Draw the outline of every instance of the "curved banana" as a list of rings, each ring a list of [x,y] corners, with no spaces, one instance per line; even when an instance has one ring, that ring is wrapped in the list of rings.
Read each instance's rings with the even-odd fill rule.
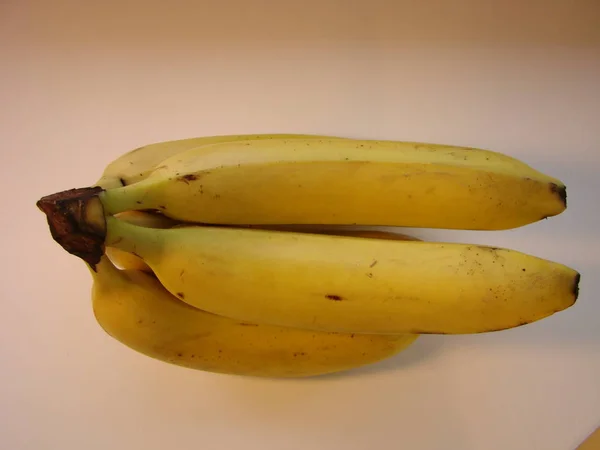
[[[324,136],[301,134],[255,134],[251,135],[219,135],[160,142],[148,145],[129,151],[108,164],[96,185],[107,189],[132,184],[145,179],[160,162],[168,158],[188,150],[211,144],[244,140],[256,140],[302,138],[308,139],[315,138],[320,138]]]
[[[295,226],[248,226],[248,228],[268,229],[275,230],[300,232],[318,234],[348,236],[394,240],[412,240],[416,241],[420,239],[405,234],[378,230],[350,229],[335,227],[311,226]],[[126,211],[113,216],[118,219],[139,226],[150,228],[179,228],[183,227],[196,226],[195,224],[188,224],[176,221],[165,216],[159,213],[143,211]],[[122,269],[133,270],[140,270],[148,272],[152,272],[149,266],[140,258],[131,253],[125,251],[114,247],[105,247],[105,253],[113,264]]]
[[[566,188],[560,181],[537,171],[517,160],[491,151],[447,146],[386,141],[365,141],[346,139],[273,139],[221,143],[190,150],[163,161],[145,180],[132,185],[108,190],[100,195],[108,214],[137,209],[158,209],[171,218],[189,222],[223,224],[347,224],[485,230],[511,229],[561,213],[566,207]]]
[[[357,230],[336,228],[312,227],[295,227],[275,226],[271,228],[267,227],[261,227],[261,229],[286,230],[291,231],[331,235],[349,236],[393,240],[419,240],[405,234],[374,230]],[[196,226],[193,225],[176,222],[159,214],[139,211],[127,211],[116,215],[115,217],[132,224],[149,228],[175,228],[191,226]],[[141,258],[123,250],[112,247],[105,247],[105,253],[114,265],[122,269],[133,270],[140,270],[148,272],[152,272],[152,270]]]
[[[245,321],[324,331],[367,333],[457,334],[495,331],[515,327],[539,320],[573,305],[577,297],[579,274],[566,266],[512,250],[464,244],[402,241],[311,234],[269,230],[199,226],[165,229],[154,229],[139,227],[111,217],[106,217],[106,244],[136,254],[147,263],[167,290],[189,304],[213,313]]]
[[[347,370],[379,361],[396,354],[407,347],[418,338],[413,335],[396,336],[345,334],[315,332],[264,325],[257,325],[211,314],[189,306],[168,293],[155,277],[147,273],[133,270],[121,271],[115,268],[107,258],[103,257],[93,273],[93,306],[95,317],[100,325],[109,335],[130,348],[150,357],[181,366],[211,372],[269,377],[303,377],[319,375]]]

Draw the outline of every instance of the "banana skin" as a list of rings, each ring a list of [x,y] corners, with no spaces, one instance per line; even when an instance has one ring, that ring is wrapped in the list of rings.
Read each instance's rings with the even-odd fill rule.
[[[416,143],[319,138],[309,139],[290,139],[248,140],[207,145],[180,153],[164,161],[143,180],[134,184],[106,190],[99,195],[108,215],[130,210],[155,209],[174,219],[188,222],[218,224],[304,224],[394,226],[478,230],[502,230],[520,227],[562,213],[566,208],[566,188],[560,180],[544,174],[513,158],[487,150]]]
[[[150,267],[167,290],[188,304],[219,315],[252,322],[330,332],[401,334],[460,334],[488,332],[511,328],[534,322],[572,306],[577,298],[579,273],[569,267],[512,250],[466,244],[401,241],[268,230],[199,226],[165,229],[154,229],[139,227],[111,217],[106,217],[106,244],[137,255]]]
[[[264,226],[258,228],[286,231],[291,231],[329,235],[335,235],[361,237],[366,237],[378,239],[399,240],[419,240],[416,238],[403,234],[376,230],[352,229],[348,229],[337,227],[327,227],[313,226],[309,227],[287,226],[276,226],[270,227]],[[115,218],[139,226],[150,228],[174,228],[185,227],[194,225],[186,224],[171,220],[161,214],[139,211],[128,211],[115,215]],[[152,269],[139,257],[129,252],[113,247],[108,247],[105,247],[105,253],[109,258],[111,262],[122,269],[133,270],[140,270],[152,273]]]
[[[124,186],[138,182],[146,178],[163,160],[186,151],[211,144],[244,140],[290,139],[295,138],[313,139],[326,137],[317,135],[303,134],[256,134],[234,135],[223,135],[198,137],[153,143],[145,146],[134,149],[122,155],[109,163],[95,185],[106,189]]]
[[[135,270],[119,270],[104,256],[91,272],[93,279],[92,299],[95,318],[107,334],[126,346],[144,355],[172,364],[198,370],[235,375],[282,378],[315,376],[348,370],[379,361],[397,354],[412,344],[419,337],[415,335],[387,336],[315,332],[265,325],[260,325],[219,316],[191,307],[170,294],[152,274]]]

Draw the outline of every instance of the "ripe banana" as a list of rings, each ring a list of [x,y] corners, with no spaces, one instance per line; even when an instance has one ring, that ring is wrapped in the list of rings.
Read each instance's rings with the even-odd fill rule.
[[[401,241],[214,226],[191,226],[167,229],[153,229],[136,226],[112,217],[106,217],[106,244],[137,255],[148,264],[166,289],[188,304],[216,314],[250,322],[313,330],[358,333],[415,334],[456,334],[495,331],[515,327],[539,320],[571,306],[577,298],[579,274],[566,266],[512,250],[463,244]]]
[[[150,357],[189,368],[220,373],[269,377],[304,377],[344,371],[385,359],[405,349],[418,338],[415,334],[394,336],[314,332],[266,325],[257,325],[211,314],[189,306],[171,295],[151,274],[134,270],[120,271],[104,256],[91,272],[94,280],[92,295],[94,314],[99,324],[110,336],[132,349]]]
[[[256,140],[302,138],[308,139],[319,138],[323,136],[300,134],[256,134],[252,135],[227,135],[200,137],[155,143],[131,150],[108,164],[96,185],[107,189],[135,183],[147,177],[151,171],[165,159],[191,149],[210,144],[243,140]]]
[[[237,225],[242,224],[290,224],[375,225],[479,230],[497,230],[515,228],[561,213],[566,207],[566,188],[560,181],[544,174],[513,158],[491,151],[459,147],[389,141],[365,141],[334,138],[250,140],[207,145],[180,153],[161,162],[147,178],[134,184],[107,190],[99,194],[106,213],[113,214],[129,210],[155,209],[174,219],[188,222]]]
[[[299,135],[213,136],[213,137],[154,144],[111,162],[96,186],[57,193],[40,199],[37,206],[46,213],[53,238],[69,252],[87,261],[94,278],[94,309],[99,322],[110,335],[142,353],[180,365],[219,372],[273,376],[305,376],[341,370],[376,361],[407,347],[420,333],[457,334],[497,331],[535,322],[573,305],[578,295],[579,273],[569,267],[512,250],[466,244],[402,241],[385,233],[327,228],[342,225],[374,225],[486,230],[518,228],[566,210],[566,189],[563,183],[513,158],[487,150],[409,142],[354,140],[345,138]],[[142,210],[157,210],[161,213],[148,218]],[[123,267],[137,269],[119,271],[108,258]]]
[[[299,232],[313,233],[329,235],[336,235],[362,237],[367,237],[379,239],[400,240],[419,240],[405,234],[371,230],[358,230],[323,227],[296,227],[274,226],[272,227],[260,227],[261,229],[288,230]],[[115,217],[132,224],[149,228],[176,228],[190,226],[194,225],[180,223],[167,218],[160,214],[138,211],[128,211],[115,215]],[[148,272],[152,272],[151,268],[140,258],[131,253],[112,247],[105,247],[105,253],[109,258],[111,262],[122,269],[139,270]]]

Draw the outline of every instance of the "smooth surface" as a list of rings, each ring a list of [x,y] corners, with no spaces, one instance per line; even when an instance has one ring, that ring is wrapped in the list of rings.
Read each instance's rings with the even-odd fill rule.
[[[175,445],[178,449],[349,450],[406,448],[413,450],[573,450],[600,424],[600,252],[598,200],[600,193],[600,6],[596,0],[508,2],[449,1],[401,2],[389,0],[301,2],[247,1],[159,2],[97,2],[8,0],[0,3],[0,134],[2,154],[2,263],[0,347],[3,381],[0,385],[0,447],[14,450],[123,448],[153,450]],[[299,132],[424,141],[482,147],[505,152],[563,180],[568,186],[569,206],[564,215],[516,230],[488,233],[420,230],[417,237],[503,245],[570,265],[582,272],[581,296],[574,308],[534,325],[495,334],[454,337],[425,336],[397,358],[350,374],[299,381],[262,380],[209,374],[172,367],[134,353],[107,336],[93,320],[90,298],[91,279],[84,265],[54,244],[35,202],[41,195],[94,182],[108,162],[124,151],[152,142],[213,133]]]

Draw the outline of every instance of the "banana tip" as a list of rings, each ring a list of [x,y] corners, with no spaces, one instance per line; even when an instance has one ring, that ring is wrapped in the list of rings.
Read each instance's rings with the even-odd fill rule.
[[[561,201],[565,209],[566,209],[567,205],[567,197],[566,186],[561,184],[561,185],[554,183],[552,183],[550,187],[551,187],[551,191],[556,194]]]
[[[574,298],[574,300],[577,300],[579,293],[579,285],[581,276],[579,272],[575,275],[574,282],[572,287],[572,291]]]

